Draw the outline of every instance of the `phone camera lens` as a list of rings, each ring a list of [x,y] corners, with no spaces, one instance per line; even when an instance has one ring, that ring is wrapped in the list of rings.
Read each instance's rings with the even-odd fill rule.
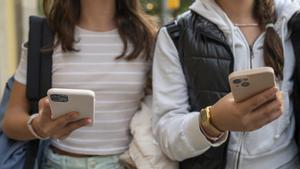
[[[248,82],[244,82],[240,85],[243,87],[246,87],[250,85],[250,83]]]
[[[232,81],[234,82],[232,83],[236,84],[240,84],[242,82],[241,79],[236,79]]]
[[[55,102],[68,102],[68,96],[64,95],[52,94],[54,95],[50,95],[51,100]]]

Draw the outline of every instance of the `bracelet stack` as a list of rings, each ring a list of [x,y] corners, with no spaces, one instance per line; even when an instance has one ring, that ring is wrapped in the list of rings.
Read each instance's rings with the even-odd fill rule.
[[[32,123],[33,119],[34,119],[40,115],[38,114],[35,114],[31,115],[27,122],[27,126],[29,130],[32,134],[33,136],[34,134],[34,137],[41,140],[46,140],[50,138],[48,137],[42,137],[38,135],[34,129],[33,130]]]

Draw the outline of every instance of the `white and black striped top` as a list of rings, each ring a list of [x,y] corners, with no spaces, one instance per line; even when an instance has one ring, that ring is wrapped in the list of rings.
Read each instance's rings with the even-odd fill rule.
[[[58,88],[85,89],[93,90],[96,94],[96,104],[95,125],[92,127],[84,127],[75,131],[67,138],[63,140],[53,140],[53,145],[63,150],[75,153],[97,155],[106,155],[122,153],[126,150],[131,139],[129,131],[129,124],[132,117],[140,106],[140,102],[144,95],[144,90],[146,75],[150,65],[140,58],[133,61],[128,62],[124,60],[115,60],[116,57],[120,55],[123,50],[123,44],[117,30],[113,30],[108,32],[93,32],[76,27],[75,38],[79,40],[75,47],[80,52],[73,52],[63,53],[60,48],[54,51],[53,58],[53,87]],[[16,80],[22,84],[26,84],[27,57],[26,55],[27,51],[24,47],[22,58],[15,76]]]

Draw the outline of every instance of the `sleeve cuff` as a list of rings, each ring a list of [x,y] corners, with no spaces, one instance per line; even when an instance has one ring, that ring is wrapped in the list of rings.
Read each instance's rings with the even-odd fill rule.
[[[229,133],[228,135],[229,132],[227,131],[221,136],[223,137],[221,137],[216,141],[212,143],[211,141],[211,146],[213,147],[217,147],[221,145],[226,142],[226,141],[228,138]]]
[[[25,77],[18,74],[20,73],[14,75],[15,82],[16,81],[24,85],[26,85],[26,79],[24,78]]]
[[[193,112],[195,113],[191,113],[190,116],[187,117],[184,122],[184,127],[183,131],[187,139],[191,145],[195,150],[200,150],[207,149],[210,147],[217,147],[223,144],[227,140],[228,136],[228,132],[225,132],[223,136],[218,140],[214,142],[209,141],[206,137],[202,132],[199,126],[199,112]]]

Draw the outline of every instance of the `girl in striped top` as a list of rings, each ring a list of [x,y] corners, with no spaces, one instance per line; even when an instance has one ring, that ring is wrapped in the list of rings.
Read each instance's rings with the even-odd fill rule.
[[[32,126],[37,135],[43,138],[51,137],[51,147],[47,152],[47,159],[42,168],[99,168],[103,169],[110,168],[122,168],[118,161],[118,155],[127,150],[131,137],[129,131],[129,123],[132,117],[139,108],[141,101],[145,96],[146,77],[151,65],[151,50],[154,42],[156,28],[153,22],[143,12],[139,0],[44,0],[44,10],[49,24],[56,37],[54,45],[52,77],[52,87],[59,88],[84,89],[92,90],[96,93],[95,124],[91,127],[85,127],[90,123],[91,119],[74,120],[78,114],[71,112],[55,120],[51,119],[51,112],[47,98],[40,100],[40,107],[39,116],[33,119]],[[5,115],[3,130],[11,138],[18,140],[29,140],[36,139],[27,127],[26,123],[29,118],[28,112],[29,104],[26,98],[27,49],[23,46],[23,54],[15,76],[15,81],[8,109]]]

